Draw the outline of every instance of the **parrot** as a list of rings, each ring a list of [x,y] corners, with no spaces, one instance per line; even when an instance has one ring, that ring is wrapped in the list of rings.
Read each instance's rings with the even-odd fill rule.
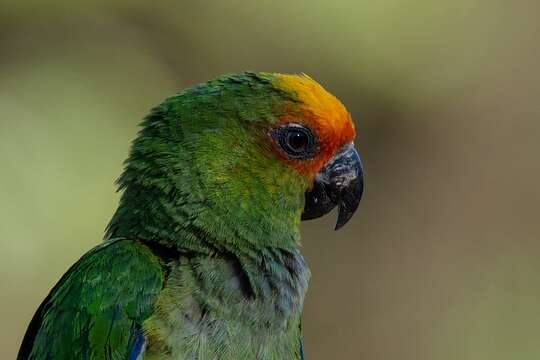
[[[300,251],[300,222],[321,217],[337,207],[336,231],[349,221],[359,206],[364,186],[363,164],[354,144],[356,132],[351,116],[342,103],[308,75],[257,72],[224,75],[180,91],[152,109],[142,121],[117,184],[121,195],[118,206],[105,231],[104,241],[81,257],[61,278],[40,305],[27,328],[17,359],[46,360],[70,359],[153,360],[157,359],[194,360],[304,360],[301,319],[303,304],[311,273]]]

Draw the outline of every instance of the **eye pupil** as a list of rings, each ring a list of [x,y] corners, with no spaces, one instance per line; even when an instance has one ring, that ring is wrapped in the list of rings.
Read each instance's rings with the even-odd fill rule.
[[[298,151],[300,151],[306,148],[308,141],[307,135],[303,133],[295,131],[294,132],[290,132],[288,136],[288,142],[290,146],[294,149]]]

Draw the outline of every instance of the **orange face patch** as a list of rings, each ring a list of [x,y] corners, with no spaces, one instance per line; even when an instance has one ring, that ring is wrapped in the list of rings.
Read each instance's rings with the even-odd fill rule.
[[[341,102],[315,81],[306,75],[291,75],[277,74],[274,86],[292,95],[298,102],[285,109],[278,124],[293,123],[299,123],[310,128],[316,136],[318,145],[318,152],[313,158],[306,160],[296,160],[287,158],[284,154],[280,153],[281,158],[289,163],[301,173],[307,176],[314,177],[324,165],[342,146],[352,141],[355,136],[355,129],[350,115]]]

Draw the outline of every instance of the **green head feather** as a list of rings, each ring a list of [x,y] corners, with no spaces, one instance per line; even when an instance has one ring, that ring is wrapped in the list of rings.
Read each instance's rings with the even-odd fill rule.
[[[309,179],[285,164],[272,150],[268,132],[285,109],[295,104],[294,95],[275,86],[275,75],[263,73],[244,73],[246,74],[224,76],[180,92],[153,109],[142,123],[142,129],[134,142],[123,173],[118,181],[119,188],[124,191],[119,207],[107,229],[107,238],[120,237],[138,238],[190,250],[211,252],[216,250],[252,252],[264,247],[292,249],[299,245],[299,222],[304,203],[304,193],[310,185]]]

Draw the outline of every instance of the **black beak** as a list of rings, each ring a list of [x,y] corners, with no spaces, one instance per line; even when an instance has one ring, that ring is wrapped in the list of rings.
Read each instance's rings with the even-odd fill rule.
[[[321,170],[316,176],[312,189],[306,192],[305,197],[305,206],[302,215],[302,220],[307,220],[320,217],[331,211],[334,207],[338,206],[338,216],[335,230],[337,230],[348,222],[356,210],[362,196],[363,190],[363,167],[359,156],[352,143],[349,143],[341,148],[336,154]]]

